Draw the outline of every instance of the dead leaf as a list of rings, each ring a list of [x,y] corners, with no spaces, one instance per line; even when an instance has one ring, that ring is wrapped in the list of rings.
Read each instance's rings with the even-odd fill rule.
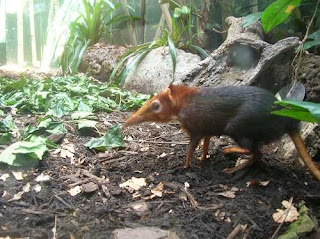
[[[149,214],[150,210],[149,208],[149,204],[145,202],[134,202],[136,203],[132,203],[130,206],[135,212],[138,216],[141,216]]]
[[[234,191],[227,191],[223,192],[217,193],[215,194],[218,195],[228,198],[235,198],[236,196]]]
[[[151,193],[152,193],[151,197],[153,196],[162,197],[163,193],[164,186],[163,182],[160,182],[155,188],[151,189]]]
[[[145,146],[147,147],[143,147],[139,150],[142,152],[145,152],[149,150],[149,146]]]
[[[74,152],[75,154],[74,144],[65,144],[61,146],[60,157],[64,158],[68,158],[72,160],[74,159]]]
[[[157,156],[157,158],[162,158],[166,156],[168,154],[164,153],[160,154],[162,155]]]
[[[19,181],[19,180],[23,180],[23,176],[22,172],[18,172],[12,171],[12,173],[15,178],[15,179]]]
[[[121,187],[119,188],[124,188],[128,190],[131,193],[140,189],[141,187],[146,186],[146,182],[145,178],[140,178],[132,177],[132,178],[123,183],[119,185]]]
[[[37,192],[37,193],[41,191],[42,188],[40,184],[35,185],[32,189],[32,190],[36,192]]]
[[[30,183],[27,183],[24,187],[23,185],[22,191],[21,191],[14,195],[12,199],[8,200],[8,202],[19,200],[21,199],[23,194],[27,192],[30,192]]]
[[[215,195],[219,195],[227,198],[234,198],[236,197],[235,193],[240,190],[236,187],[232,187],[229,189],[228,190],[228,186],[224,185],[220,185],[220,187],[221,187],[225,190],[227,191],[216,193],[215,194]]]
[[[45,175],[42,173],[38,176],[37,177],[35,180],[37,182],[49,181],[50,180],[50,176],[49,175]]]
[[[81,193],[81,186],[77,186],[73,188],[72,188],[69,190],[68,191],[71,196],[75,196],[80,193]]]
[[[102,190],[103,192],[106,197],[110,197],[110,192],[107,186],[105,185],[101,185]]]
[[[98,190],[99,186],[98,188],[98,185],[92,182],[88,182],[90,183],[83,184],[82,187],[82,191],[86,193],[90,193],[95,191]]]
[[[7,173],[3,174],[0,178],[0,180],[7,181],[5,180],[11,176]]]
[[[282,200],[282,205],[286,208],[285,210],[279,209],[276,210],[278,211],[274,213],[273,216],[274,221],[278,223],[288,222],[292,222],[297,220],[299,216],[299,214],[297,210],[292,203],[292,202],[284,200],[283,202]]]

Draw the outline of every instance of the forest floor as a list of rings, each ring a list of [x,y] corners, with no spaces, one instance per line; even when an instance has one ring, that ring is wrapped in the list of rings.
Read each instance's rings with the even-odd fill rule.
[[[247,170],[233,175],[224,174],[223,169],[234,166],[238,155],[222,155],[222,148],[234,145],[231,140],[224,137],[212,138],[209,158],[203,162],[198,160],[202,150],[197,149],[190,168],[186,170],[183,166],[185,159],[188,139],[177,123],[164,124],[146,123],[125,130],[123,148],[99,152],[87,149],[84,145],[92,137],[81,135],[70,126],[69,132],[60,141],[60,151],[53,150],[48,153],[36,168],[23,170],[23,179],[17,180],[12,175],[12,171],[21,171],[21,169],[1,168],[0,174],[9,173],[10,177],[4,181],[0,179],[0,237],[10,236],[12,238],[111,238],[114,230],[124,228],[133,228],[143,226],[159,228],[173,232],[180,238],[226,238],[239,224],[244,226],[236,238],[270,238],[274,235],[279,236],[287,230],[289,223],[277,224],[271,216],[279,209],[283,209],[282,201],[292,199],[296,207],[303,202],[310,209],[308,214],[319,221],[320,217],[320,184],[316,181],[297,163],[293,164],[283,161],[275,156],[275,148],[270,146],[263,149],[263,160]],[[116,123],[122,123],[130,113],[98,113],[102,130]],[[145,185],[136,190],[119,186],[133,177],[145,179]],[[35,120],[33,116],[20,116],[15,121],[25,125]],[[22,194],[20,199],[12,200],[13,196],[24,189],[28,183],[31,189]],[[46,181],[35,181],[40,174],[49,175],[50,179]],[[303,238],[316,238],[320,232],[305,236]],[[70,194],[80,187],[82,192]],[[40,187],[41,191],[33,190]],[[276,231],[280,224],[280,231]]]

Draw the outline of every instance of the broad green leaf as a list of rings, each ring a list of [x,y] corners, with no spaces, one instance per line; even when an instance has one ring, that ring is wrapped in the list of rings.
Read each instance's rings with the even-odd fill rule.
[[[18,80],[19,81],[14,81],[6,86],[3,90],[4,93],[6,93],[10,91],[17,90],[22,90],[25,85],[26,85],[27,81],[24,77],[23,77]]]
[[[253,13],[248,15],[243,18],[242,27],[245,28],[251,25],[260,20],[262,13],[263,12],[256,12],[258,13]]]
[[[309,34],[307,38],[310,39],[317,41],[320,40],[320,30],[319,30],[317,31],[316,31],[311,34]]]
[[[305,43],[304,44],[303,46],[304,50],[307,50],[315,46],[320,46],[320,40],[316,40],[312,41],[309,41]]]
[[[31,163],[31,167],[35,162],[36,161],[41,160],[44,154],[48,149],[46,144],[47,140],[45,138],[39,137],[31,137],[30,141],[19,141],[11,145],[4,150],[0,155],[0,162],[8,164],[14,166],[27,166]]]
[[[92,138],[89,142],[85,144],[85,146],[91,149],[94,149],[102,151],[108,149],[108,148],[112,148],[121,147],[123,143],[123,138],[121,129],[121,125],[118,124],[110,128],[105,135],[100,138]]]
[[[4,116],[5,115],[3,110],[0,109],[0,116]]]
[[[289,16],[290,16],[291,12],[300,4],[301,0],[277,0],[268,6],[263,12],[261,16],[262,26],[266,33],[270,31],[276,26],[282,23]]]
[[[283,106],[284,108],[280,110],[270,112],[273,114],[290,117],[298,120],[317,123],[320,123],[320,104],[310,102],[300,101],[276,101],[275,104]]]
[[[94,117],[94,114],[90,112],[84,111],[86,112],[76,112],[71,115],[71,118],[74,120],[83,119],[90,118]]]
[[[12,137],[11,133],[0,133],[0,145],[5,144],[7,144],[11,142],[12,138]]]
[[[12,131],[15,131],[20,129],[16,126],[16,125],[12,117],[12,115],[8,115],[3,121],[3,122],[7,128],[8,128]]]
[[[82,119],[77,121],[78,125],[78,128],[79,130],[83,128],[95,128],[97,123],[98,123],[97,121],[85,119]]]

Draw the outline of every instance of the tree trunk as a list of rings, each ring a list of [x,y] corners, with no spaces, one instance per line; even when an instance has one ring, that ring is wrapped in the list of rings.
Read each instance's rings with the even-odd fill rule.
[[[37,57],[36,39],[35,35],[35,31],[34,14],[34,2],[33,0],[29,0],[29,5],[30,23],[30,29],[31,43],[32,61],[32,65],[34,66],[38,66]]]
[[[145,0],[141,0],[141,37],[140,35],[141,39],[141,43],[144,43],[145,33]]]
[[[128,21],[127,24],[128,29],[131,43],[134,45],[137,45],[137,39],[135,31],[134,22],[132,21]],[[130,13],[127,6],[128,5],[126,0],[120,0],[121,4],[122,2],[122,7],[125,15],[129,17],[130,17]]]
[[[17,22],[17,45],[18,65],[23,65],[24,63],[24,47],[23,26],[23,12],[24,0],[20,0],[18,1]]]

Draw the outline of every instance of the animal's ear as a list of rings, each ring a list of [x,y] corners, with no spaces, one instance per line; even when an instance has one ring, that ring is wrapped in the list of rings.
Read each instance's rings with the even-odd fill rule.
[[[172,94],[170,87],[172,85],[169,85],[168,88],[165,89],[165,93],[168,97],[171,102],[172,102],[173,99]]]

